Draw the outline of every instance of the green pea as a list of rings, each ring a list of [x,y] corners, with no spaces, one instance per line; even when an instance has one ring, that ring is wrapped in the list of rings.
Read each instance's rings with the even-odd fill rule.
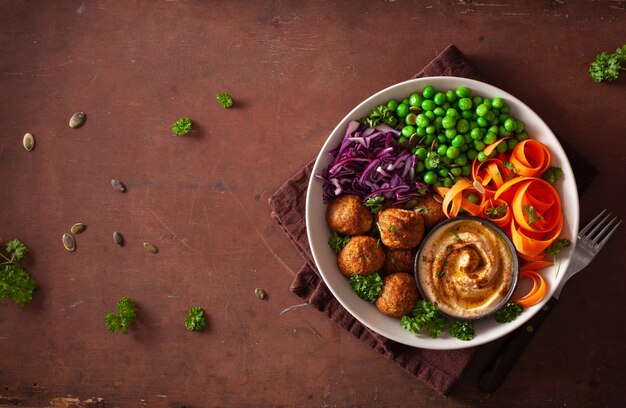
[[[459,147],[453,145],[453,146],[448,147],[445,153],[446,157],[450,159],[455,159],[460,156],[460,151]]]
[[[472,100],[468,98],[463,98],[459,100],[458,105],[461,110],[468,110],[472,108]]]
[[[433,97],[433,101],[434,101],[436,105],[441,106],[447,101],[446,98],[445,94],[441,92],[437,92]]]
[[[402,128],[401,131],[402,136],[406,137],[407,138],[411,137],[415,132],[416,134],[416,129],[415,127],[411,125],[407,125]]]
[[[483,128],[487,127],[489,124],[488,120],[486,118],[482,117],[478,117],[476,120],[477,125]]]
[[[461,111],[461,117],[468,120],[472,118],[473,114],[474,113],[470,110],[466,110],[468,111]]]
[[[456,124],[456,130],[460,133],[467,133],[469,130],[470,125],[467,119],[460,119]]]
[[[446,110],[446,115],[444,116],[448,116],[453,118],[458,119],[459,114],[457,110],[452,108],[450,108]]]
[[[400,104],[399,104],[396,110],[396,115],[403,118],[408,115],[409,111],[409,106],[406,104],[402,103]]]
[[[426,159],[428,151],[427,150],[425,147],[420,147],[416,149],[416,155],[418,158],[418,159],[422,161]]]
[[[435,183],[437,180],[437,174],[433,171],[428,171],[424,174],[423,179],[423,181],[427,184],[431,185]]]
[[[423,114],[431,121],[433,121],[434,120],[436,116],[433,111],[425,111]]]
[[[448,102],[452,103],[456,102],[457,98],[457,97],[456,93],[450,90],[446,92],[446,98]]]
[[[467,177],[470,175],[471,169],[471,165],[469,164],[465,164],[467,165],[462,166],[462,171],[461,175],[465,177]]]
[[[451,159],[446,156],[442,156],[441,155],[440,160],[443,164],[443,165],[448,166],[453,163],[452,159]]]
[[[433,101],[429,99],[425,99],[422,103],[421,106],[423,110],[427,111],[431,111],[435,109],[436,105]]]
[[[482,139],[484,134],[484,130],[481,128],[475,128],[471,130],[470,135],[471,139],[476,140],[480,140]]]
[[[427,145],[427,146],[432,144],[435,139],[435,138],[434,134],[426,134],[425,138],[424,139],[424,144]]]
[[[492,107],[496,109],[500,109],[504,106],[504,102],[502,98],[498,97],[494,97],[492,101]]]
[[[434,124],[437,130],[441,129],[442,127],[442,123],[443,117],[439,116],[438,115],[435,119]]]
[[[438,106],[433,111],[436,116],[441,116],[441,117],[445,116],[445,112],[446,112],[443,108]]]
[[[443,109],[447,111],[449,108],[450,110],[450,104],[449,102],[445,102],[442,106]]]
[[[424,98],[418,93],[414,93],[409,96],[409,105],[412,107],[420,107],[422,102]]]
[[[481,104],[476,107],[476,113],[481,117],[485,116],[489,111],[489,107],[485,104]]]
[[[472,140],[470,133],[467,133],[463,135],[464,139],[466,144],[469,144],[473,142],[473,138]]]
[[[419,136],[425,136],[426,134],[426,127],[422,126],[417,126],[416,131],[416,132],[418,135]]]
[[[518,120],[516,120],[516,127],[515,131],[516,133],[520,133],[520,132],[524,131],[525,127],[524,123],[522,121]]]
[[[446,138],[445,134],[438,134],[437,137],[438,142],[441,143],[445,143],[447,142],[447,138]]]
[[[448,176],[448,170],[446,168],[442,168],[437,171],[439,172],[437,172],[440,177],[444,177]]]
[[[499,125],[499,130],[498,134],[499,136],[504,137],[509,136],[509,132],[502,124],[500,127]]]
[[[448,147],[444,144],[440,144],[438,148],[437,149],[437,153],[441,156],[445,156]]]
[[[483,100],[483,98],[479,96],[474,96],[472,100],[474,106],[478,106],[478,105],[482,104]]]
[[[454,163],[460,166],[465,166],[463,165],[467,164],[468,159],[466,154],[460,154],[454,161]]]
[[[481,162],[483,162],[487,161],[489,157],[484,152],[480,151],[479,153],[478,151],[477,159]]]
[[[459,176],[461,175],[462,169],[461,167],[454,167],[450,169],[450,173],[455,176]]]
[[[398,106],[398,102],[394,99],[392,99],[388,101],[386,107],[387,105],[388,110],[392,111],[396,111],[396,110]]]
[[[487,130],[489,132],[497,134],[499,130],[498,126],[492,125],[494,126],[490,126]]]
[[[477,155],[477,151],[476,150],[472,148],[467,151],[467,156],[468,160],[473,160],[475,159]]]
[[[432,99],[436,93],[436,91],[433,86],[428,86],[423,89],[422,94],[425,99]]]
[[[409,125],[415,125],[416,123],[417,114],[416,114],[412,112],[405,117],[405,123]]]
[[[424,163],[422,161],[418,161],[416,166],[416,170],[418,173],[422,173],[425,169]]]
[[[496,151],[499,153],[503,153],[506,152],[508,148],[508,144],[506,142],[502,142],[496,147]],[[509,139],[512,140],[516,140],[514,139]]]
[[[426,133],[429,135],[434,135],[436,131],[436,130],[435,126],[431,124],[432,125],[427,126],[426,129]]]
[[[509,118],[504,122],[504,126],[507,131],[512,132],[510,131],[515,131],[517,128],[517,124],[515,119]]]
[[[506,141],[507,146],[507,150],[512,151],[518,143],[519,143],[517,139],[513,138]]]
[[[420,114],[416,116],[415,124],[416,122],[417,126],[425,127],[429,125],[430,124],[430,120],[428,118],[425,114]]]
[[[500,109],[502,113],[509,113],[510,109],[509,106],[507,106],[506,104]]]
[[[480,199],[475,193],[470,193],[467,197],[466,196],[467,200],[474,204],[478,204],[480,200]]]
[[[528,139],[528,137],[527,132],[523,131],[523,132],[517,134],[515,137],[519,143],[520,142],[521,142]]]
[[[457,130],[454,128],[450,129],[446,129],[444,133],[447,139],[453,139],[457,134]]]
[[[458,87],[455,92],[458,98],[466,98],[470,95],[470,91],[468,88],[464,87]]]
[[[452,186],[453,184],[453,182],[451,178],[450,177],[446,177],[443,182],[443,186],[448,188]]]
[[[504,125],[507,119],[511,118],[510,117],[509,115],[505,113],[501,113],[498,117],[498,120],[500,124]]]
[[[409,105],[409,99],[407,98],[403,98],[405,99],[402,99],[401,103],[408,105]]]
[[[486,146],[484,142],[480,140],[474,140],[473,143],[474,148],[478,151],[480,152],[480,151],[484,150],[484,149]]]
[[[492,99],[490,98],[484,98],[483,100],[483,104],[489,107],[490,109],[492,105]]]
[[[494,134],[489,132],[489,133],[486,134],[482,140],[487,145],[494,143],[497,139],[497,136]]]
[[[450,129],[455,128],[457,122],[455,118],[449,116],[445,116],[442,120],[442,125],[444,129]]]
[[[454,137],[451,144],[453,145],[451,146],[459,147],[463,146],[465,143],[465,139],[463,135],[458,135]]]

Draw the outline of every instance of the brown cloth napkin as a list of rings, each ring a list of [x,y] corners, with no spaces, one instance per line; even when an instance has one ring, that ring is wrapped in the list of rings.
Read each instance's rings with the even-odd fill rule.
[[[482,360],[493,358],[493,350],[498,348],[497,342],[477,348],[444,351],[421,349],[408,346],[390,340],[368,329],[346,311],[334,297],[320,276],[313,261],[306,233],[305,210],[306,192],[314,161],[311,161],[292,178],[285,183],[269,200],[273,218],[283,229],[305,260],[305,264],[296,275],[290,289],[309,304],[326,315],[334,322],[374,349],[378,353],[399,365],[405,370],[441,394],[447,395],[453,386],[465,372],[478,350]],[[456,76],[486,81],[485,77],[475,68],[457,47],[450,45],[413,78],[428,76]]]

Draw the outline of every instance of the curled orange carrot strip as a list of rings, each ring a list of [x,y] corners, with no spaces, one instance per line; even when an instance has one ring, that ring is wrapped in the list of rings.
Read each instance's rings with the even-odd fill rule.
[[[548,183],[541,179],[534,178],[524,183],[516,190],[511,204],[515,220],[520,227],[530,232],[534,232],[538,234],[545,233],[549,234],[559,223],[562,216],[560,199],[557,191]]]
[[[512,299],[521,306],[527,308],[536,304],[544,297],[547,291],[547,284],[543,277],[535,271],[531,270],[526,270],[520,273],[519,280],[526,278],[533,280],[533,286],[531,290],[526,295],[516,298]]]
[[[503,137],[505,138],[498,139],[496,142],[492,143],[484,148],[483,152],[487,155],[491,155],[491,154],[496,148],[499,144],[507,140],[507,139],[511,139],[511,137]]]
[[[480,204],[475,204],[471,202],[463,196],[463,192],[470,189],[479,196],[481,196],[470,182],[462,178],[453,185],[450,189],[446,191],[443,197],[442,208],[445,215],[449,218],[457,216],[461,208],[465,210],[472,215],[478,215],[480,211]],[[437,191],[443,191],[442,189]]]
[[[536,176],[542,174],[551,165],[551,154],[549,150],[544,144],[532,139],[527,139],[517,144],[512,151],[510,159],[511,164],[517,169],[517,173],[522,176]]]
[[[553,265],[553,262],[541,260],[542,261],[538,261],[530,262],[524,265],[520,268],[520,271],[523,272],[529,270],[537,271],[546,267]]]

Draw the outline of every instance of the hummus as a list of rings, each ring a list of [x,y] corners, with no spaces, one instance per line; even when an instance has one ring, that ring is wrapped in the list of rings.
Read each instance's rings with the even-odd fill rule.
[[[437,304],[440,311],[450,316],[465,319],[476,319],[496,310],[506,302],[511,295],[516,279],[514,275],[517,262],[511,247],[500,232],[485,222],[469,218],[452,219],[435,230],[427,237],[420,250],[417,261],[419,285],[423,296],[430,301]]]

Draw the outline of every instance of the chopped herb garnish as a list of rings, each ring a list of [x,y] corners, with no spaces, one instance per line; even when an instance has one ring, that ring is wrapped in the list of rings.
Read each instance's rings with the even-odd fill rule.
[[[532,205],[528,204],[523,207],[525,211],[528,218],[528,224],[531,225],[539,220],[544,218],[538,215],[536,210]]]
[[[424,162],[426,168],[432,169],[436,169],[439,165],[440,161],[440,158],[439,154],[435,151],[429,151],[426,158]]]
[[[418,301],[411,315],[406,315],[401,318],[401,323],[402,327],[414,334],[420,332],[423,328],[427,328],[428,335],[433,338],[436,338],[440,336],[443,330],[445,323],[445,318],[438,313],[436,304],[423,300]]]
[[[335,232],[333,232],[328,242],[328,243],[331,248],[335,253],[340,253],[343,248],[349,241],[350,240],[350,236],[341,236]]]
[[[506,168],[512,172],[514,173],[518,173],[519,171],[511,162],[505,161],[506,162],[502,162],[502,166]]]
[[[369,209],[371,213],[375,214],[381,211],[384,207],[384,197],[375,195],[371,197],[364,201],[364,205]]]
[[[474,335],[474,331],[472,323],[468,321],[456,321],[450,325],[449,331],[452,336],[464,341],[468,341],[473,339]]]
[[[395,229],[393,225],[394,224],[389,224],[388,231],[395,235],[396,233]]]
[[[554,184],[557,180],[563,176],[564,174],[561,168],[559,167],[550,167],[542,174],[541,178],[550,183],[550,184]]]
[[[552,256],[557,256],[560,252],[561,250],[570,246],[571,246],[571,241],[567,239],[558,239],[554,241],[553,241],[551,245],[547,248],[544,250],[545,254]]]
[[[375,127],[381,122],[388,125],[392,127],[396,127],[398,123],[398,120],[392,111],[388,109],[386,105],[378,105],[370,112],[368,116],[364,118],[360,121],[370,127]]]
[[[491,207],[487,209],[485,213],[486,213],[487,217],[493,219],[498,219],[506,215],[506,213],[508,209],[508,203],[504,203],[496,207]]]
[[[371,303],[375,302],[382,292],[382,279],[378,273],[374,273],[366,276],[360,275],[354,275],[350,276],[349,281],[350,285],[359,297]]]

